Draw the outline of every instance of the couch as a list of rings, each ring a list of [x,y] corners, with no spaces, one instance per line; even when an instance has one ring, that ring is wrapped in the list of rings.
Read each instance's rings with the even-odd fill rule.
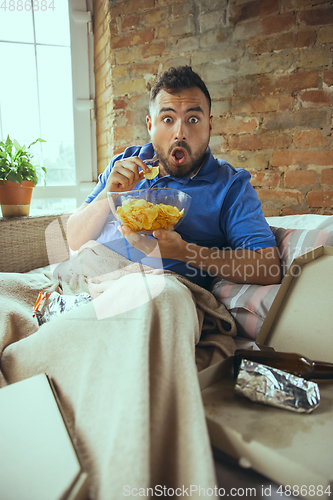
[[[68,218],[68,214],[35,217],[9,218],[0,218],[1,237],[0,266],[0,272],[16,272],[25,273],[35,269],[46,267],[67,260],[71,254],[66,237],[66,226]],[[276,217],[267,219],[277,238],[281,259],[285,272],[294,256],[319,244],[328,244],[333,245],[333,216],[299,215],[298,216]],[[216,298],[226,305],[235,319],[238,329],[238,336],[236,340],[242,347],[245,340],[251,342],[255,339],[257,330],[260,326],[275,295],[265,293],[265,287],[259,287],[261,293],[258,293],[258,285],[251,285],[252,289],[247,287],[244,293],[240,293],[243,285],[235,285],[222,280],[216,280],[212,290]],[[230,488],[236,485],[245,487],[253,485],[257,487],[257,498],[266,498],[262,493],[262,486],[273,486],[270,498],[287,498],[276,493],[277,485],[273,485],[267,479],[252,471],[244,469],[221,454],[218,450],[214,450],[216,472],[220,484],[226,488]],[[259,307],[258,300],[253,300],[253,295],[262,299]],[[280,285],[275,285],[276,291]],[[265,298],[269,300],[265,305]],[[242,295],[245,301],[241,302]],[[227,288],[228,293],[223,292]]]

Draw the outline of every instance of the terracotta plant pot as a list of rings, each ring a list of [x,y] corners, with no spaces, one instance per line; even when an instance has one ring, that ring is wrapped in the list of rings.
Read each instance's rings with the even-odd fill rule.
[[[33,181],[23,181],[21,187],[20,183],[16,183],[8,180],[0,180],[0,199],[1,209],[3,217],[24,216],[29,216],[31,199],[34,186]]]

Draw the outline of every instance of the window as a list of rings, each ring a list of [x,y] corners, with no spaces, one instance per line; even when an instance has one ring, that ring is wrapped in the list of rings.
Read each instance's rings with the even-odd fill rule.
[[[70,211],[81,204],[94,185],[93,180],[97,178],[95,112],[93,66],[93,41],[91,17],[86,0],[0,0],[0,58],[3,70],[0,82],[0,139],[5,140],[7,136],[17,139],[19,143],[27,145],[39,137],[46,141],[32,147],[36,164],[46,167],[45,186],[42,177],[34,191],[30,214],[35,215]]]

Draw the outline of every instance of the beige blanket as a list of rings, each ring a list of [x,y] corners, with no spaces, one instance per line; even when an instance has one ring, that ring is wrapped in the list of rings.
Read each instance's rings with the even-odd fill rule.
[[[80,255],[71,261],[60,264],[52,272],[43,271],[23,275],[7,273],[0,275],[0,311],[1,317],[0,336],[1,360],[0,387],[40,373],[47,373],[52,379],[59,395],[65,418],[84,469],[88,472],[91,500],[119,500],[128,489],[167,486],[171,488],[188,488],[194,484],[206,489],[215,486],[215,474],[197,377],[196,356],[198,366],[202,367],[224,356],[231,355],[235,348],[232,336],[236,334],[235,324],[227,311],[209,292],[179,276],[131,263],[105,247],[94,243],[81,250]],[[39,328],[32,314],[32,309],[39,292],[53,290],[66,294],[88,291],[94,298],[92,302],[55,319]],[[193,494],[192,498],[202,498],[202,493]]]

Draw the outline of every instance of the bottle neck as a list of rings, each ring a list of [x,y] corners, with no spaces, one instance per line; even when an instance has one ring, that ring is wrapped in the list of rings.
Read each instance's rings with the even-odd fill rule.
[[[313,369],[311,374],[311,378],[316,379],[333,379],[333,364],[330,363],[313,361],[312,365]]]

